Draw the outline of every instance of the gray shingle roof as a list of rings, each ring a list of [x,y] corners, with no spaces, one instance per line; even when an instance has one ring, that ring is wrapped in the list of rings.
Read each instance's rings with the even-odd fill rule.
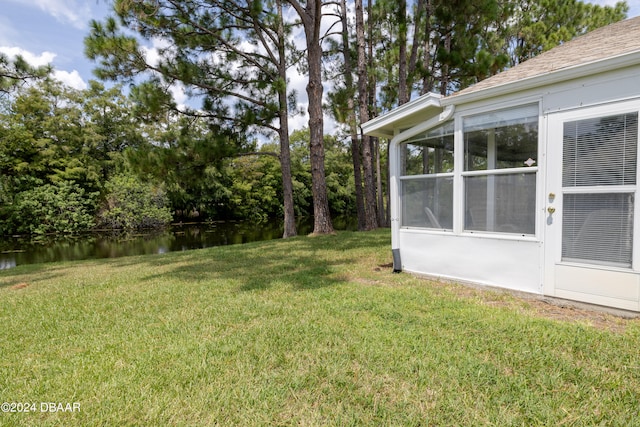
[[[534,77],[552,73],[556,71],[581,65],[595,62],[634,52],[640,51],[640,16],[618,22],[595,30],[572,40],[519,64],[512,68],[484,80],[463,90],[450,95],[451,98],[461,95],[480,91]]]

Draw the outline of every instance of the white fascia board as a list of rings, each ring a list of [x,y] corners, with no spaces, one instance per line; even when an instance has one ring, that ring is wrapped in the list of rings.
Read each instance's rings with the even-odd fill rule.
[[[457,105],[509,94],[562,82],[576,79],[640,64],[640,51],[625,54],[593,62],[560,69],[547,73],[519,80],[461,95],[451,95],[440,100],[442,106]]]
[[[437,116],[435,116],[413,127],[395,135],[390,144],[395,144],[415,136],[421,133],[426,132],[450,119],[455,111],[455,105],[450,105]]]
[[[399,196],[399,188],[400,162],[399,143],[420,133],[425,132],[442,123],[452,118],[455,111],[455,106],[449,106],[442,111],[440,115],[432,117],[411,128],[397,134],[390,140],[389,147],[390,196],[391,204],[390,209],[391,213],[392,243],[392,249],[398,249],[400,240],[400,228],[399,207],[400,203]]]
[[[394,136],[395,131],[394,124],[400,120],[418,113],[427,108],[434,107],[441,107],[440,102],[443,97],[441,95],[433,93],[428,93],[416,99],[400,106],[382,115],[361,124],[361,129],[364,134],[373,136],[390,138]]]

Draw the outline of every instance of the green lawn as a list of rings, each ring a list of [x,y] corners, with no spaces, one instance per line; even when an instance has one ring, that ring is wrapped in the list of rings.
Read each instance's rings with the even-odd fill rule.
[[[0,413],[0,425],[129,426],[236,426],[304,425],[441,426],[512,425],[621,426],[640,425],[640,323],[636,320],[609,319],[614,328],[596,327],[587,320],[563,321],[541,316],[534,303],[499,292],[473,290],[392,273],[388,229],[369,233],[342,232],[335,236],[306,237],[178,253],[107,260],[26,266],[0,272],[0,401],[5,402],[35,402],[35,413]],[[41,412],[41,402],[80,404],[80,412]]]

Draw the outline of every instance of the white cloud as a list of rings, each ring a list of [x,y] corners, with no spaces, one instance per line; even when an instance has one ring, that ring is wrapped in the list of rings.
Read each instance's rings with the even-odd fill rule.
[[[154,66],[158,65],[161,57],[161,51],[171,47],[171,43],[167,40],[159,38],[153,38],[151,47],[145,46],[141,46],[141,48],[144,53],[146,62],[151,65]]]
[[[30,65],[37,67],[51,64],[57,55],[54,53],[46,51],[39,54],[35,54],[18,47],[12,47],[0,46],[0,52],[12,59],[19,55],[23,57]],[[87,88],[87,84],[80,75],[78,71],[74,70],[70,72],[61,70],[53,70],[53,77],[64,84],[73,88],[82,90]]]
[[[290,116],[288,121],[290,133],[294,131],[308,126],[308,95],[306,91],[306,87],[308,82],[308,77],[300,73],[293,67],[287,71],[288,85],[288,91],[296,91],[297,107],[297,111],[290,111]],[[300,110],[302,114],[299,113]]]
[[[66,85],[75,89],[82,90],[86,89],[88,85],[82,78],[77,70],[73,70],[72,72],[54,70],[53,77]]]
[[[588,3],[597,4],[603,6],[614,6],[618,0],[590,0],[592,1],[588,1]]]
[[[181,83],[176,83],[170,86],[169,90],[178,108],[178,109],[182,110],[186,109],[187,102],[189,101],[189,97],[185,92],[185,86]]]
[[[144,54],[146,62],[151,65],[154,66],[158,65],[160,57],[159,53],[157,49],[153,47],[149,47],[143,46],[141,48]]]
[[[154,38],[151,42],[151,46],[141,46],[141,48],[145,57],[145,61],[152,66],[157,66],[159,63],[162,56],[160,51],[171,48],[171,43],[167,40],[160,38]],[[169,91],[177,105],[178,108],[182,110],[186,108],[189,98],[182,83],[178,82],[173,84],[169,87]]]
[[[91,17],[91,9],[87,1],[69,0],[9,0],[24,6],[28,6],[37,8],[46,13],[52,16],[57,20],[61,22],[70,24],[75,27],[81,29],[86,28],[88,22]]]
[[[56,56],[56,54],[51,52],[46,51],[39,54],[35,54],[18,47],[14,47],[0,46],[0,52],[5,54],[10,58],[14,58],[19,55],[23,57],[28,63],[34,66],[41,66],[51,64],[53,60]]]
[[[627,0],[627,4],[629,8],[628,16],[629,18],[637,16],[640,14],[640,0]],[[592,4],[596,4],[602,6],[614,6],[620,0],[588,0],[587,2]]]
[[[293,67],[288,70],[287,74],[288,84],[288,90],[296,92],[298,103],[308,103],[308,96],[306,91],[306,87],[308,83],[308,77],[305,75],[299,72]]]
[[[289,133],[292,133],[293,131],[308,127],[309,118],[307,112],[308,104],[300,105],[299,103],[299,107],[301,107],[305,114],[296,114],[289,117],[288,121],[289,129]]]

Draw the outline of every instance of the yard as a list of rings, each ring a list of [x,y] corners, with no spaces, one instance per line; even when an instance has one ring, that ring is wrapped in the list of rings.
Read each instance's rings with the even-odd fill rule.
[[[406,274],[392,274],[389,229],[366,233],[341,232],[335,236],[305,237],[150,256],[83,262],[35,265],[0,271],[0,317],[2,324],[0,347],[0,399],[3,403],[0,425],[32,426],[137,425],[259,426],[264,425],[385,425],[412,426],[479,425],[576,426],[640,424],[640,320],[616,317],[602,312],[558,306],[497,291],[431,281]]]

